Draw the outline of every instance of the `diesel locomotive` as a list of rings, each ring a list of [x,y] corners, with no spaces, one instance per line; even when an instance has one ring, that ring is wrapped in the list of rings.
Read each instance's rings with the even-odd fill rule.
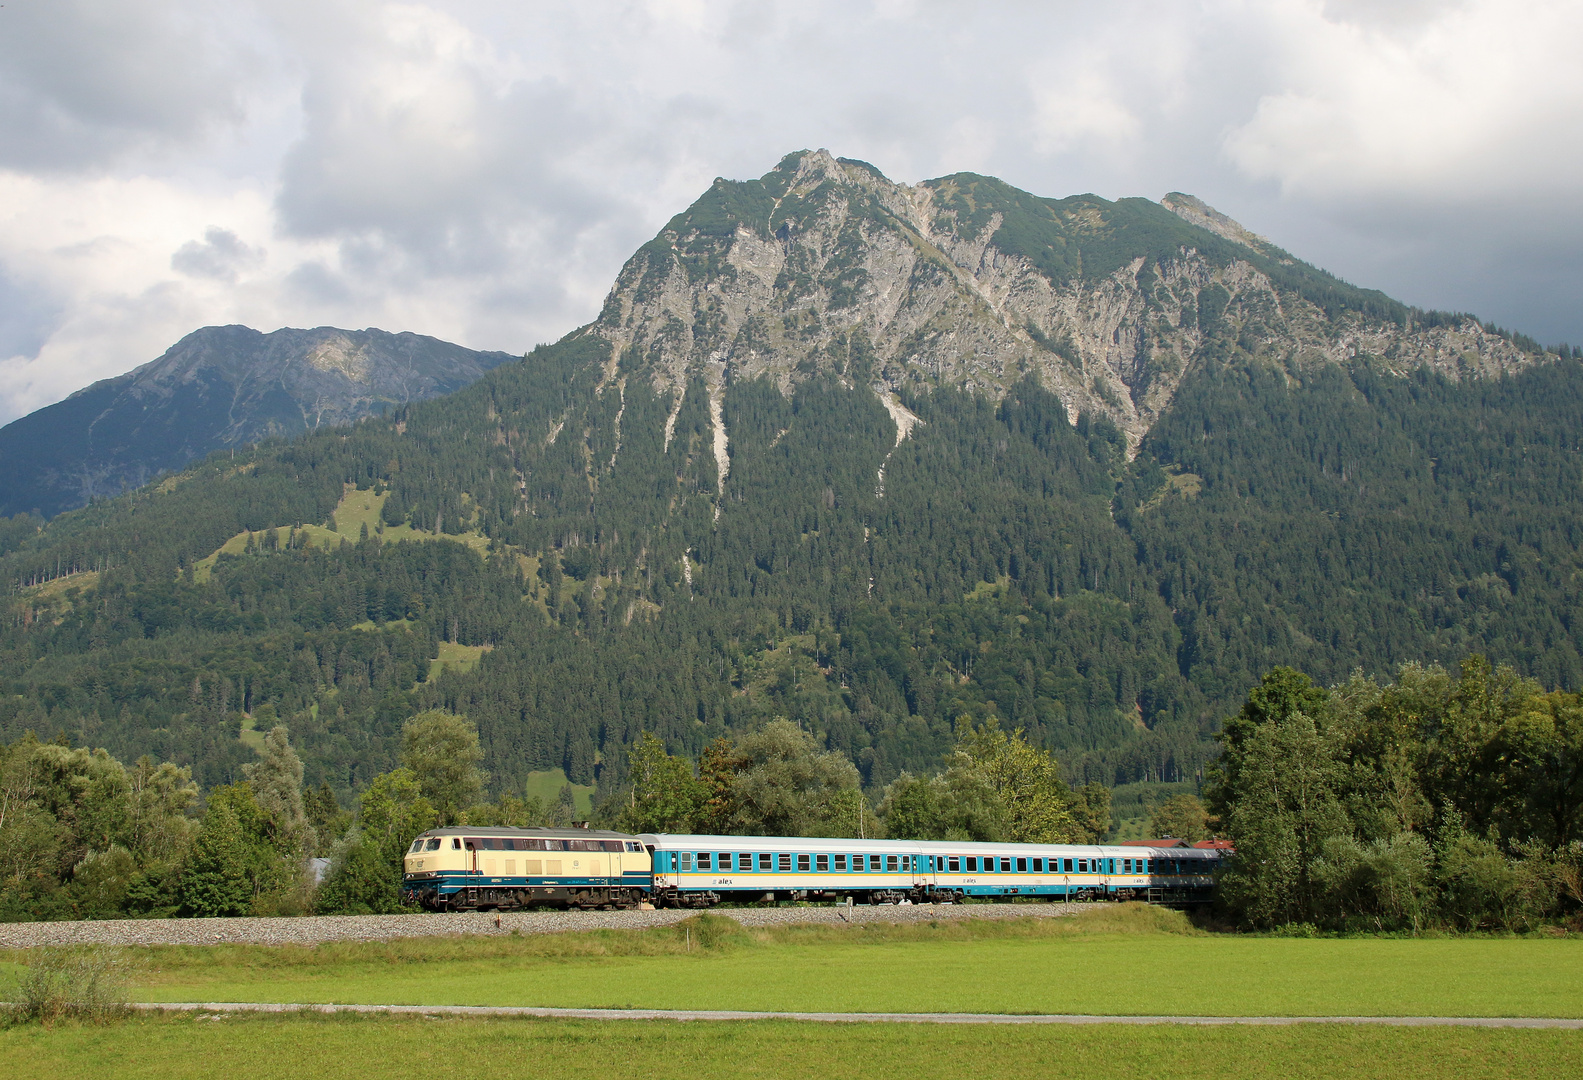
[[[431,830],[416,838],[404,859],[403,901],[434,911],[500,910],[527,907],[624,908],[647,902],[664,907],[708,907],[724,901],[852,901],[864,903],[947,902],[968,898],[1036,897],[1053,900],[1137,900],[1179,906],[1208,903],[1222,852],[1210,849],[653,834],[638,835],[580,828],[473,828],[464,826]]]

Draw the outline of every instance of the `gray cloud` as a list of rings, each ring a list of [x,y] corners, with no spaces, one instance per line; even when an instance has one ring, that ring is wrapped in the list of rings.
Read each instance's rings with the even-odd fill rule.
[[[235,282],[241,272],[259,266],[264,259],[265,251],[246,244],[232,231],[214,226],[207,228],[203,242],[190,241],[182,245],[171,257],[171,268],[185,274],[229,282]]]
[[[129,150],[190,141],[216,125],[241,121],[246,80],[259,73],[258,58],[242,39],[248,20],[219,17],[215,7],[192,0],[145,0],[136,4],[77,0],[8,0],[0,20],[0,164],[24,168],[54,168],[101,164]]]
[[[122,370],[146,359],[118,343],[191,330],[175,321],[377,325],[435,333],[478,347],[522,350],[591,318],[622,260],[718,176],[755,177],[792,149],[825,146],[908,181],[965,169],[991,173],[1040,194],[1149,195],[1189,190],[1310,261],[1423,306],[1467,309],[1545,340],[1582,341],[1582,208],[1570,191],[1583,153],[1583,72],[1574,61],[1583,15],[1566,2],[1238,2],[960,5],[920,0],[783,3],[725,0],[545,4],[282,0],[256,6],[8,1],[0,16],[26,33],[0,36],[0,166],[29,193],[70,173],[87,199],[126,200],[102,225],[63,230],[56,247],[113,252],[126,295],[113,303],[85,258],[47,260],[48,237],[0,232],[0,256],[21,276],[38,261],[42,307],[56,304],[65,330],[40,344],[58,383],[29,390],[35,401],[112,372],[73,368],[74,357]],[[145,296],[161,297],[140,339],[124,331]]]

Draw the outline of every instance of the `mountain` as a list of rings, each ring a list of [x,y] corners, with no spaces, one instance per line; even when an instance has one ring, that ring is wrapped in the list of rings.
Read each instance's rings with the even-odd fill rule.
[[[1218,723],[1270,666],[1289,663],[1324,680],[1484,652],[1556,687],[1583,686],[1583,431],[1583,363],[1462,315],[1418,311],[1311,267],[1190,197],[1044,199],[969,173],[907,186],[821,151],[792,154],[759,180],[716,183],[626,263],[596,321],[450,395],[199,464],[165,482],[55,518],[0,527],[0,574],[15,586],[0,632],[0,737],[63,732],[131,759],[144,752],[192,763],[205,784],[238,776],[246,727],[286,721],[310,776],[347,795],[394,762],[401,721],[419,707],[451,707],[478,722],[495,786],[515,791],[546,770],[613,792],[638,733],[655,731],[677,752],[785,715],[855,760],[872,792],[901,773],[936,768],[959,717],[997,718],[1059,754],[1073,778],[1117,784],[1192,780],[1212,755]]]
[[[612,345],[608,381],[635,370],[672,393],[694,376],[719,387],[732,377],[769,377],[783,389],[817,372],[833,370],[843,378],[854,348],[862,353],[862,377],[887,391],[945,386],[1001,397],[1012,383],[1032,375],[1061,399],[1073,421],[1082,410],[1109,417],[1137,446],[1223,320],[1238,327],[1240,346],[1297,370],[1349,363],[1362,352],[1396,375],[1427,366],[1455,377],[1465,370],[1494,374],[1525,365],[1530,354],[1470,318],[1414,312],[1376,291],[1356,289],[1300,262],[1188,195],[1111,202],[1089,195],[1043,200],[992,178],[962,173],[912,186],[893,184],[864,162],[838,160],[821,151],[791,156],[758,182],[716,184],[626,264],[592,332]]]
[[[406,403],[452,392],[513,357],[506,353],[477,352],[421,335],[374,330],[284,329],[265,334],[240,325],[205,327],[186,336],[161,357],[126,374],[101,381],[0,429],[0,513],[38,512],[48,516],[142,486],[161,473],[178,470],[214,451],[342,424]]]

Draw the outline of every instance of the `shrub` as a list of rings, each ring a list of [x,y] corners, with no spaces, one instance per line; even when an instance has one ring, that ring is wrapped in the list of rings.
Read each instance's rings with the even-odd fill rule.
[[[128,1011],[128,976],[125,964],[110,950],[100,947],[43,948],[37,951],[13,994],[9,1010],[12,1021],[49,1023],[67,1018],[104,1023],[120,1018]]]

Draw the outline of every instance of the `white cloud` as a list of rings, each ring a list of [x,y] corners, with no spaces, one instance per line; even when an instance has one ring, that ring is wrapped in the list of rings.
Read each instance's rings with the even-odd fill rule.
[[[1583,210],[1571,195],[1583,119],[1580,12],[1562,3],[1152,2],[962,5],[927,0],[779,3],[756,0],[628,0],[595,5],[292,0],[214,5],[192,0],[7,0],[0,12],[0,420],[150,359],[200,324],[380,326],[434,334],[475,347],[523,350],[591,319],[622,260],[718,176],[756,176],[793,148],[825,146],[908,180],[971,168],[1046,195],[1194,192],[1311,260],[1420,304],[1468,308],[1544,337],[1583,340],[1583,269],[1570,254],[1583,236]]]
[[[1574,172],[1583,159],[1583,68],[1577,52],[1583,41],[1583,8],[1574,3],[1484,2],[1438,7],[1419,5],[1386,21],[1371,19],[1368,7],[1346,8],[1346,17],[1335,18],[1316,6],[1298,5],[1267,19],[1268,41],[1281,55],[1283,79],[1260,96],[1253,117],[1228,135],[1225,146],[1233,161],[1250,175],[1276,181],[1287,195],[1323,200],[1385,198],[1395,201],[1459,202],[1522,192],[1557,194],[1575,188]]]

